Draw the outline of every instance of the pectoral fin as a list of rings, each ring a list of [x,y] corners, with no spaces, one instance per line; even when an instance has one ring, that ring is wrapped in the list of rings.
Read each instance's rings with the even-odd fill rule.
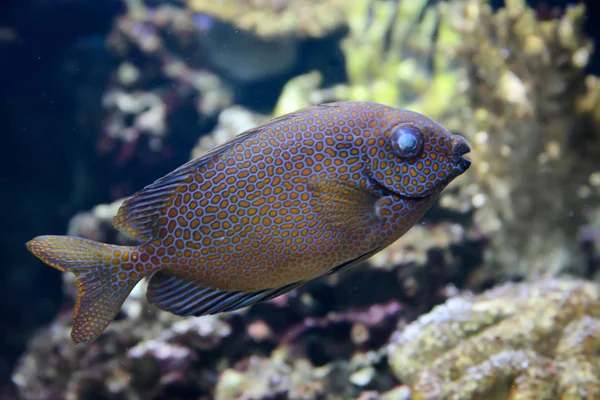
[[[376,210],[376,203],[379,198],[378,192],[367,187],[362,187],[351,181],[340,180],[332,177],[330,178],[314,178],[311,187],[313,193],[319,200],[318,210],[322,215],[336,226],[357,229],[362,228],[377,221]]]

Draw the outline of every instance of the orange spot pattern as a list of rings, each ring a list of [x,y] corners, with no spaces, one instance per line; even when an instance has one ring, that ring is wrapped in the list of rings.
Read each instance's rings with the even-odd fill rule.
[[[278,118],[200,166],[178,189],[159,219],[156,237],[141,247],[142,261],[165,267],[188,279],[223,290],[257,290],[280,287],[296,281],[314,278],[342,263],[392,243],[417,222],[432,204],[448,182],[463,171],[458,168],[454,137],[434,121],[417,113],[366,102],[348,102],[310,108],[285,118]],[[413,159],[404,160],[394,153],[389,142],[393,126],[409,122],[423,132],[424,144],[422,153]]]

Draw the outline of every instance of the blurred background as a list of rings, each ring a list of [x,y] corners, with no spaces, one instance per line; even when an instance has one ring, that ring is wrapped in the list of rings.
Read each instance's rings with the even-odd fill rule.
[[[478,292],[503,284],[574,276],[592,282],[598,279],[600,230],[600,58],[595,48],[600,34],[598,5],[594,1],[374,0],[3,0],[0,4],[0,113],[2,180],[2,265],[0,276],[0,395],[5,399],[122,398],[331,398],[373,398],[410,382],[385,361],[382,352],[399,329],[452,296],[466,290]],[[202,152],[271,117],[316,103],[345,99],[375,101],[423,112],[467,137],[473,146],[473,167],[452,185],[429,215],[402,240],[346,276],[328,278],[277,301],[232,316],[195,320],[171,332],[175,319],[150,309],[139,294],[132,297],[113,329],[97,343],[74,349],[68,340],[73,283],[26,252],[24,243],[36,235],[69,233],[112,243],[126,242],[109,224],[121,200]],[[283,348],[307,362],[283,368],[277,354]],[[253,367],[284,381],[250,385]],[[298,388],[294,373],[302,376],[305,386]]]

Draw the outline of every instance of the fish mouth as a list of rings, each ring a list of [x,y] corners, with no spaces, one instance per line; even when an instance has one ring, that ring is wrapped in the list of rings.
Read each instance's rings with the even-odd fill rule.
[[[458,164],[463,171],[465,171],[471,166],[472,162],[470,158],[463,155],[462,154],[459,158]]]
[[[453,136],[455,136],[454,151],[458,155],[457,160],[457,164],[464,173],[467,169],[471,166],[472,162],[470,158],[465,155],[471,152],[471,147],[468,141],[462,136],[457,134]]]

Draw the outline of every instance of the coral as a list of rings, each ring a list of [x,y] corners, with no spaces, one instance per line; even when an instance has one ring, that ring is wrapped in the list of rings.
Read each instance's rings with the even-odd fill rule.
[[[97,398],[155,398],[186,390],[196,359],[206,363],[205,367],[193,371],[200,376],[210,377],[212,370],[208,361],[218,363],[219,357],[210,352],[224,345],[233,330],[226,321],[213,317],[197,319],[183,319],[158,311],[139,299],[144,291],[137,287],[124,306],[119,320],[101,339],[89,346],[75,347],[70,343],[69,334],[70,313],[62,313],[52,325],[35,336],[28,346],[28,354],[21,359],[13,376],[13,381],[19,390],[21,399],[52,399],[87,398],[93,394]],[[209,382],[205,384],[197,382],[192,385],[194,391],[202,394]]]
[[[351,399],[376,399],[381,390],[390,386],[391,381],[386,372],[380,371],[378,366],[382,359],[381,355],[374,353],[357,354],[351,360],[340,360],[324,365],[315,367],[307,358],[295,356],[289,348],[282,347],[275,350],[269,358],[252,356],[234,368],[226,369],[221,375],[215,390],[215,400],[235,399],[288,399],[299,400],[328,399],[332,400]],[[401,399],[390,394],[391,399]]]
[[[220,110],[231,104],[232,97],[228,89],[216,75],[208,71],[208,66],[202,60],[202,47],[199,40],[199,30],[185,11],[174,7],[164,6],[153,9],[134,5],[135,2],[128,2],[129,7],[126,13],[118,18],[107,39],[107,46],[117,61],[110,83],[104,95],[103,102],[107,115],[98,145],[99,152],[117,154],[116,161],[123,164],[133,158],[159,154],[168,158],[173,149],[171,143],[175,140],[180,142],[193,141],[197,136],[197,132],[190,135],[189,122],[200,129],[204,126],[209,126]]]
[[[536,19],[536,13],[521,0],[507,2],[505,7],[494,13],[486,2],[470,0],[458,3],[457,7],[443,6],[444,14],[462,35],[461,54],[467,73],[466,93],[470,99],[472,115],[462,125],[462,132],[471,139],[475,167],[471,176],[472,184],[465,186],[461,196],[470,198],[475,211],[474,222],[491,241],[485,260],[493,266],[501,266],[508,273],[524,275],[555,275],[566,270],[582,274],[583,256],[575,234],[590,217],[588,210],[598,201],[598,184],[594,178],[600,170],[597,156],[600,146],[597,125],[590,116],[599,106],[590,84],[597,78],[586,77],[584,71],[592,49],[592,44],[582,31],[585,10],[583,4],[569,7],[558,17],[545,20]]]
[[[457,50],[462,40],[459,34],[452,28],[450,20],[441,17],[439,7],[429,0],[422,0],[398,2],[379,0],[359,0],[353,2],[348,16],[350,32],[342,41],[342,48],[346,61],[348,83],[324,90],[319,95],[324,99],[372,100],[397,107],[402,107],[425,113],[435,119],[446,117],[446,124],[448,118],[447,113],[466,105],[463,97],[456,97],[461,76],[460,71],[455,62]]]
[[[196,12],[210,15],[218,19],[232,24],[240,30],[253,32],[257,35],[266,38],[289,36],[318,38],[323,37],[344,26],[346,22],[346,11],[348,7],[348,2],[344,0],[231,0],[214,1],[207,0],[179,0],[185,2],[190,9]]]
[[[348,377],[348,366],[344,364],[335,366],[330,365],[314,368],[306,358],[295,358],[282,348],[273,352],[270,358],[263,358],[252,356],[239,368],[225,370],[221,375],[215,390],[215,400],[224,400],[237,398],[260,399],[268,399],[279,398],[303,400],[323,398],[342,399],[344,392],[348,395],[349,386],[344,384]]]
[[[505,284],[477,296],[467,295],[450,299],[394,335],[391,340],[389,362],[397,377],[411,386],[414,399],[523,399],[527,398],[546,399],[600,399],[600,288],[596,283],[574,280],[549,280],[532,283]]]
[[[272,352],[269,358],[252,356],[223,372],[215,389],[215,397],[219,399],[240,398],[267,399],[273,398],[306,399],[338,399],[357,398],[363,389],[368,388],[384,391],[394,383],[389,371],[381,370],[385,354],[377,349],[382,344],[378,341],[383,337],[378,330],[396,320],[401,315],[402,307],[393,302],[385,305],[375,305],[366,310],[360,311],[356,310],[330,314],[321,318],[307,318],[300,324],[287,330],[279,347]],[[321,344],[320,351],[328,354],[324,356],[331,361],[325,364],[316,361],[316,357],[323,358],[324,354],[319,354],[316,349],[311,350],[311,340],[318,337],[328,342]],[[351,324],[348,340],[329,338],[330,332],[334,332],[346,324]]]

